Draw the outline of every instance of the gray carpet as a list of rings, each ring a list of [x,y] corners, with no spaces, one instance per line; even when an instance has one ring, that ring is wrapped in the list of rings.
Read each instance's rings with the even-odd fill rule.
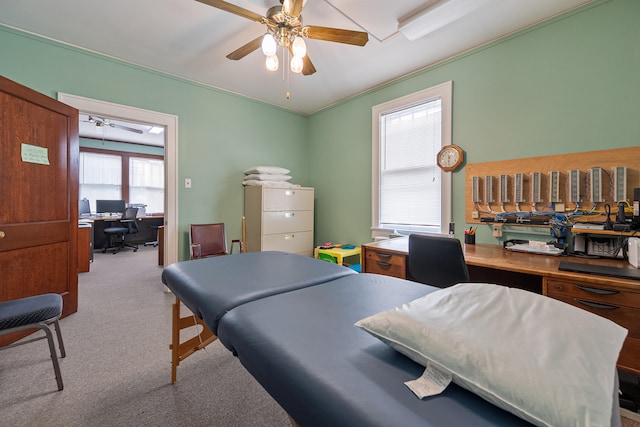
[[[170,384],[170,344],[172,294],[164,292],[160,279],[161,267],[157,266],[157,249],[150,247],[141,248],[136,254],[130,251],[113,255],[96,253],[90,272],[79,274],[79,312],[60,320],[67,356],[60,361],[65,390],[58,392],[46,341],[39,341],[0,352],[0,425],[15,426],[290,426],[287,415],[221,344],[216,342],[182,362],[178,368],[178,382]]]

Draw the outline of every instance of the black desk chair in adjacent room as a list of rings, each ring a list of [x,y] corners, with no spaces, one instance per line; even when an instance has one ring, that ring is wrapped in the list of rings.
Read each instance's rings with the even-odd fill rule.
[[[24,330],[38,328],[45,332],[44,336],[23,340],[0,348],[2,350],[47,338],[59,392],[63,388],[63,384],[53,336],[49,325],[54,324],[62,359],[66,356],[58,320],[62,313],[63,301],[59,294],[44,294],[13,300],[0,302],[0,336]]]
[[[118,224],[105,228],[104,232],[109,241],[109,246],[103,249],[103,253],[110,249],[114,254],[127,247],[132,248],[135,253],[138,249],[138,245],[125,242],[126,236],[134,234],[138,232],[138,227],[136,219],[138,208],[126,208],[122,216],[118,221]]]
[[[409,237],[408,271],[414,281],[442,288],[469,281],[470,279],[461,244],[458,239],[441,236],[412,234]]]

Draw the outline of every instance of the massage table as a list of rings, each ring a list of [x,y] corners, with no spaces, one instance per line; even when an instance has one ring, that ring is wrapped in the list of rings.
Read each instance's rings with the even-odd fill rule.
[[[164,269],[162,275],[162,281],[176,296],[172,317],[172,384],[176,381],[178,364],[189,356],[217,339],[217,330],[220,319],[228,311],[247,302],[325,282],[347,275],[357,274],[352,270],[335,264],[318,261],[312,258],[280,252],[273,251],[244,253],[220,257],[213,257],[176,263]],[[184,342],[180,342],[180,330],[200,325],[200,333]],[[181,316],[181,302],[194,314],[185,316]]]
[[[294,425],[306,426],[525,426],[529,423],[452,383],[442,394],[419,400],[403,383],[421,376],[424,368],[353,325],[360,319],[418,298],[438,289],[427,285],[375,274],[355,274],[348,268],[296,255],[276,252],[240,254],[174,264],[164,270],[162,280],[213,334],[242,364],[289,415]]]

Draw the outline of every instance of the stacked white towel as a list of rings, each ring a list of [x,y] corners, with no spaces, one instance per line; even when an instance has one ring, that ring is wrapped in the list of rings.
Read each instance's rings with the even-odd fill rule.
[[[243,181],[243,185],[257,185],[275,187],[299,187],[299,185],[288,182],[292,177],[287,174],[291,171],[283,167],[271,166],[256,166],[246,169],[244,172],[245,175]]]

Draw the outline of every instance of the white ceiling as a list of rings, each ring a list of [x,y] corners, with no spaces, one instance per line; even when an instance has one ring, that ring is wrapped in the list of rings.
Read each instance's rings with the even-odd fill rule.
[[[239,61],[227,60],[226,55],[265,32],[265,26],[193,0],[111,0],[107,2],[95,0],[0,0],[0,24],[32,33],[108,56],[279,106],[303,114],[310,114],[372,88],[593,1],[589,0],[482,0],[482,6],[463,17],[413,42],[398,33],[398,22],[423,9],[437,6],[438,0],[308,0],[303,10],[304,24],[356,30],[369,32],[369,43],[363,47],[307,39],[308,53],[318,72],[310,76],[291,75],[288,84],[281,71],[271,73],[264,68],[264,55],[258,50]],[[268,8],[278,4],[278,0],[229,0],[234,4],[264,16]],[[447,0],[453,2],[469,3],[469,0]],[[291,94],[289,101],[284,97],[288,90]]]
[[[79,119],[79,136],[94,139],[110,141],[126,142],[159,147],[164,147],[165,139],[164,128],[157,126],[158,133],[151,133],[150,131],[154,126],[146,124],[135,123],[107,117],[99,116],[90,116],[80,112]]]

